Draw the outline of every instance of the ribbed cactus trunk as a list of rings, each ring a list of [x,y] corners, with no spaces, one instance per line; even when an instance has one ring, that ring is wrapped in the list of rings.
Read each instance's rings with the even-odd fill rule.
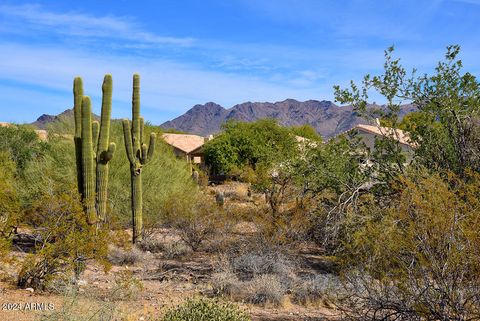
[[[106,74],[102,88],[103,94],[102,101],[101,124],[96,121],[92,121],[91,102],[89,97],[83,95],[82,81],[80,77],[76,77],[74,81],[74,94],[75,139],[77,167],[77,178],[79,189],[87,216],[88,223],[92,225],[96,223],[100,225],[105,220],[107,209],[108,164],[113,157],[115,150],[115,143],[108,143],[110,126],[112,91],[112,77]]]
[[[143,216],[142,211],[143,207],[142,184],[142,178],[141,174],[136,175],[132,173],[131,178],[131,186],[132,208],[132,218],[133,240],[134,243],[142,240],[143,220]]]
[[[74,138],[76,158],[77,180],[78,191],[80,195],[83,195],[83,183],[82,160],[82,145],[81,141],[82,127],[82,118],[81,111],[82,109],[83,87],[82,79],[79,77],[75,77],[73,86],[74,102],[74,109],[75,131]]]
[[[91,118],[91,103],[89,97],[86,96],[82,98],[82,133],[81,137],[82,147],[82,162],[83,184],[83,196],[88,222],[90,224],[95,224],[97,217],[95,206],[95,172],[93,144],[93,128]]]
[[[106,219],[107,207],[107,199],[108,197],[107,192],[109,168],[109,162],[113,157],[116,147],[115,143],[109,143],[110,121],[111,115],[112,93],[112,79],[111,75],[106,75],[102,87],[102,108],[97,150],[96,184],[96,204],[97,216],[99,224],[103,223]]]
[[[131,179],[131,203],[132,215],[133,237],[133,244],[142,240],[143,221],[142,208],[143,210],[142,187],[142,171],[143,167],[153,156],[156,134],[151,132],[149,146],[143,143],[144,120],[140,115],[140,77],[136,73],[133,77],[132,112],[132,124],[131,128],[128,118],[123,120],[124,139],[127,156],[130,163]]]

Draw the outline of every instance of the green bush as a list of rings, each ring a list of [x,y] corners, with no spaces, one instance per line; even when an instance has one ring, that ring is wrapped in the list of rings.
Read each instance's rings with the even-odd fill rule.
[[[15,171],[15,164],[11,161],[9,153],[4,152],[0,152],[0,260],[5,259],[9,251],[11,237],[13,233],[14,229],[17,224],[20,212],[20,207],[18,195],[15,184],[15,179],[14,175]]]
[[[246,313],[238,308],[235,304],[227,302],[203,298],[199,298],[195,299],[189,299],[184,303],[168,311],[162,319],[164,321],[216,321],[247,321],[251,319]]]
[[[291,129],[279,125],[275,119],[262,119],[255,122],[250,123],[234,121],[230,121],[224,124],[222,134],[205,144],[204,151],[206,164],[209,165],[212,171],[218,174],[231,174],[231,171],[237,168],[242,168],[246,165],[256,168],[258,164],[270,165],[274,162],[279,162],[290,157],[298,152],[295,136]]]
[[[67,192],[55,192],[39,199],[33,203],[27,214],[32,219],[32,225],[38,227],[32,231],[37,240],[34,252],[28,255],[22,263],[21,270],[18,277],[18,286],[44,290],[57,290],[57,285],[63,281],[68,282],[73,278],[77,279],[84,270],[87,260],[95,260],[103,265],[106,270],[110,267],[106,260],[108,245],[108,233],[104,231],[95,231],[95,227],[88,224],[75,188]]]
[[[463,181],[453,174],[445,172],[444,176],[421,173],[400,178],[398,186],[399,192],[392,197],[391,205],[383,209],[373,205],[366,205],[356,214],[358,218],[350,229],[351,238],[340,256],[344,265],[349,271],[344,275],[348,292],[342,300],[349,313],[357,320],[391,320],[390,316],[394,315],[397,320],[459,320],[478,319],[480,308],[480,262],[479,258],[480,238],[478,232],[480,228],[480,174],[468,172],[468,182]]]
[[[0,151],[9,153],[14,164],[15,162],[17,173],[22,174],[30,161],[43,154],[48,144],[40,141],[34,130],[26,126],[12,126],[10,127],[0,127]]]

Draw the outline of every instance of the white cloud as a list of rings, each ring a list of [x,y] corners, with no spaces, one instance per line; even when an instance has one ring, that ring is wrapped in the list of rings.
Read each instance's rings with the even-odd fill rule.
[[[73,36],[101,38],[105,37],[117,39],[124,39],[136,42],[161,45],[171,45],[188,46],[194,43],[194,39],[186,37],[187,38],[160,36],[153,33],[142,30],[132,19],[124,17],[108,16],[92,16],[87,14],[74,12],[58,13],[47,11],[38,5],[25,4],[17,6],[7,5],[0,5],[0,14],[4,16],[21,20],[30,25],[22,26],[37,29],[45,28],[52,32]]]
[[[0,43],[0,79],[15,83],[57,91],[68,97],[71,92],[73,78],[78,75],[84,78],[85,93],[91,95],[98,111],[102,78],[105,73],[111,73],[114,81],[114,98],[118,104],[113,111],[115,117],[128,116],[131,98],[131,78],[133,73],[138,72],[141,76],[142,107],[146,117],[157,123],[167,120],[173,115],[180,115],[194,104],[214,101],[228,107],[244,101],[263,101],[282,100],[287,98],[306,99],[322,99],[326,97],[326,92],[321,92],[314,86],[293,88],[287,83],[279,83],[251,76],[231,74],[205,70],[195,66],[155,58],[151,59],[110,55],[106,56],[92,54],[86,51],[51,47],[43,47]],[[64,98],[64,108],[71,107],[71,98]],[[46,106],[46,102],[36,102],[40,105]],[[0,102],[0,108],[7,107]]]

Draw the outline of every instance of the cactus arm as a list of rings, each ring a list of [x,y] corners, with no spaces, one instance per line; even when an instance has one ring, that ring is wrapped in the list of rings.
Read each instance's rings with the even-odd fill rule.
[[[90,99],[87,95],[82,98],[82,135],[81,139],[82,143],[82,161],[84,206],[86,210],[88,223],[90,224],[94,224],[96,220],[95,198],[94,159],[94,155],[92,139],[91,105]]]
[[[153,156],[155,148],[156,138],[156,134],[151,132],[150,137],[148,152],[148,160],[151,160]]]
[[[133,152],[136,157],[140,151],[141,147],[141,139],[140,135],[142,130],[140,124],[141,124],[140,109],[140,78],[138,74],[133,75],[133,83],[132,106],[132,134]]]
[[[142,149],[141,147],[142,151],[140,161],[142,165],[146,164],[148,160],[147,158],[148,146],[146,144],[142,144]]]
[[[82,80],[80,77],[76,77],[73,84],[74,104],[73,110],[74,110],[75,133],[74,138],[76,159],[77,181],[78,191],[82,198],[83,190],[83,185],[82,162],[82,153],[81,133],[82,129],[81,114],[82,107],[83,87]]]
[[[75,132],[74,136],[79,138],[81,137],[82,121],[82,115],[81,111],[82,107],[83,87],[83,83],[81,78],[80,77],[76,77],[75,76],[73,85],[74,103],[74,108],[73,106],[74,112]]]
[[[144,144],[142,146],[142,158],[141,162],[143,165],[146,164],[152,159],[155,147],[156,135],[155,133],[151,133],[150,135],[150,139],[148,149],[147,146],[148,145]]]
[[[98,121],[92,121],[92,147],[94,152],[98,151],[97,150],[98,143],[99,131],[100,130]]]
[[[142,117],[140,117],[140,141],[143,145],[144,137],[144,118]]]
[[[130,126],[130,123],[128,119],[124,119],[122,123],[123,124],[124,138],[125,145],[126,149],[126,153],[130,164],[134,164],[135,162],[135,156],[133,152],[132,138]]]
[[[98,141],[98,152],[100,153],[107,150],[109,145],[110,120],[111,118],[112,94],[112,79],[111,75],[105,75],[104,80],[102,86],[102,103],[101,116],[100,131]]]

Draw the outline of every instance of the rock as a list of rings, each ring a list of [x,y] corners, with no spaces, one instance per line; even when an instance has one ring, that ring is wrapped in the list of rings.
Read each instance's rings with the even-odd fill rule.
[[[33,293],[34,291],[34,289],[32,288],[25,288],[25,292],[26,291]]]
[[[77,285],[82,286],[83,286],[87,285],[87,281],[85,280],[78,280],[77,283]]]

